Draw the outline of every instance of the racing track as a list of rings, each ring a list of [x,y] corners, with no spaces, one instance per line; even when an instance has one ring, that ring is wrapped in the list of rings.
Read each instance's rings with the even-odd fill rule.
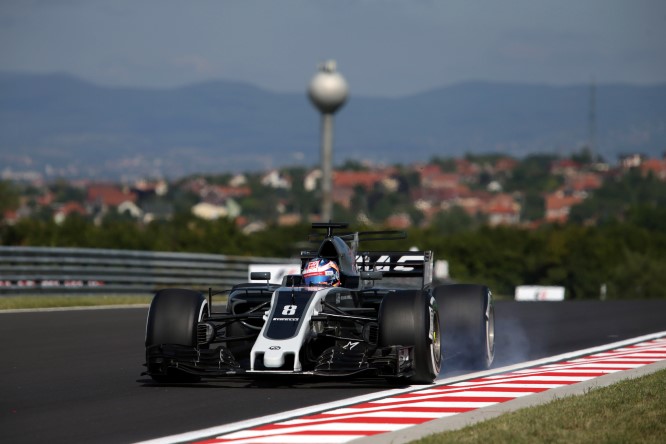
[[[27,443],[46,441],[58,443],[84,441],[102,443],[132,442],[194,430],[385,390],[382,381],[283,378],[278,380],[231,379],[195,385],[160,386],[141,376],[146,308],[120,309],[16,313],[0,313],[0,442]],[[497,302],[496,307],[497,354],[495,363],[498,367],[666,330],[666,300],[654,301],[638,301],[539,303]]]

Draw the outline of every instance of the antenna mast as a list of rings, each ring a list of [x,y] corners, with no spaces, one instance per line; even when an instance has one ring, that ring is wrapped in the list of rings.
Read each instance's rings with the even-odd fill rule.
[[[591,159],[594,162],[596,162],[596,87],[594,78],[593,77],[590,87],[590,103],[588,127],[588,133],[589,141],[588,141]]]

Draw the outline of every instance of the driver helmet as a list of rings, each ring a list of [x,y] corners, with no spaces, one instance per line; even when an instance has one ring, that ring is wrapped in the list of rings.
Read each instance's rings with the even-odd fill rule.
[[[341,286],[339,265],[333,260],[322,258],[315,258],[307,262],[302,273],[304,282],[306,286]]]

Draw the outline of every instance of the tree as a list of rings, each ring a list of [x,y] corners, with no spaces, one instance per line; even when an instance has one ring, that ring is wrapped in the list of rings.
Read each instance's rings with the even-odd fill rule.
[[[371,167],[359,161],[351,159],[347,159],[343,164],[338,167],[339,170],[346,171],[369,171]]]
[[[541,192],[533,190],[529,190],[525,192],[522,202],[522,212],[521,219],[527,221],[542,220],[545,216],[545,200],[543,195]]]
[[[2,213],[7,210],[14,209],[18,208],[19,202],[19,197],[20,193],[12,183],[7,181],[0,181],[0,217],[2,217]]]
[[[64,202],[73,201],[83,203],[86,197],[86,193],[84,189],[71,186],[69,182],[63,179],[59,179],[52,184],[50,188],[55,195],[55,201],[60,202]]]
[[[550,174],[550,169],[552,162],[558,158],[556,155],[539,154],[537,155],[531,155],[522,160],[514,170],[513,174],[506,181],[505,188],[508,192],[529,190],[533,192],[552,192],[563,184],[563,178],[554,176]]]
[[[572,153],[570,157],[571,160],[578,163],[582,165],[586,165],[591,164],[594,160],[593,155],[591,150],[589,146],[585,146],[577,153]]]
[[[448,236],[472,230],[479,226],[479,221],[467,213],[462,207],[456,206],[447,211],[443,211],[435,215],[431,224],[431,229],[440,236]]]
[[[626,174],[614,180],[607,180],[602,187],[595,191],[586,200],[572,208],[569,215],[570,222],[581,223],[592,220],[598,223],[607,223],[626,218],[636,207],[651,208],[666,208],[666,182],[658,180],[651,175],[644,177],[636,170],[631,170]]]
[[[430,159],[429,164],[438,165],[443,172],[456,172],[456,159],[451,157],[444,158],[436,156]]]
[[[664,297],[664,288],[666,288],[666,261],[662,258],[657,258],[634,251],[625,251],[623,261],[614,268],[609,276],[607,288],[608,288],[608,298],[613,299],[651,299]]]

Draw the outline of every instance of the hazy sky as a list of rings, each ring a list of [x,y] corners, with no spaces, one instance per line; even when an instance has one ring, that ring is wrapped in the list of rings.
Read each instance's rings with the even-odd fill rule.
[[[558,84],[587,83],[594,77],[598,83],[614,82],[647,83],[666,82],[666,0],[415,0],[407,1],[385,0],[265,0],[189,0],[0,0],[0,71],[45,73],[63,71],[103,85],[170,87],[211,79],[235,80],[251,83],[273,91],[304,92],[320,61],[333,58],[350,85],[351,94],[382,96],[404,95],[467,80],[507,81]]]

